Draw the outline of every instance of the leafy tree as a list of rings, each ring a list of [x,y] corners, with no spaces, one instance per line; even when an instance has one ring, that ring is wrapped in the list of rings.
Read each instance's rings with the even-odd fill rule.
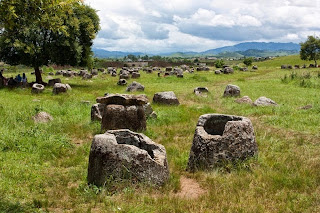
[[[308,36],[308,39],[304,42],[300,43],[301,47],[300,54],[300,58],[303,60],[312,60],[315,62],[315,66],[317,66],[317,61],[320,57],[320,37]]]
[[[129,59],[133,61],[137,61],[137,57],[134,55],[133,54],[129,54],[127,57]]]
[[[248,66],[252,65],[253,61],[253,58],[251,57],[247,58],[245,58],[243,62],[246,66]]]
[[[23,64],[34,68],[36,76],[36,82],[43,83],[39,67],[51,63],[55,63],[61,65],[79,65],[83,66],[92,64],[92,50],[91,52],[92,41],[95,37],[99,29],[99,19],[95,10],[84,4],[82,0],[0,0],[0,60],[12,65]]]
[[[218,68],[222,68],[224,65],[225,64],[223,60],[221,58],[220,60],[216,60],[215,63],[215,67]]]

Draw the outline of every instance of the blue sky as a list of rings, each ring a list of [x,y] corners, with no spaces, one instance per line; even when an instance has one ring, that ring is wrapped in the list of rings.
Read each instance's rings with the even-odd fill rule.
[[[94,42],[94,47],[105,49],[111,51],[132,51],[152,53],[186,51],[202,51],[219,47],[250,41],[281,42],[294,42],[298,43],[305,40],[308,35],[320,35],[320,0],[222,0],[151,0],[147,1],[137,0],[85,0],[85,3],[96,9],[100,18],[101,24],[101,30]]]

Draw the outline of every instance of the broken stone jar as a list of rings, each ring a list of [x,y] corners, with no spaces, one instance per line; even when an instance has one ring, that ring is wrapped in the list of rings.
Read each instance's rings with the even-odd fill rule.
[[[206,170],[221,166],[228,162],[235,162],[240,160],[244,160],[257,154],[258,150],[253,127],[249,118],[231,115],[215,114],[206,114],[199,117],[191,149],[187,169],[191,171],[202,169]]]

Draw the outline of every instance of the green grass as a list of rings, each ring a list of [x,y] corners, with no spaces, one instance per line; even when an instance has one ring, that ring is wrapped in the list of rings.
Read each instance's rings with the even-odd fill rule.
[[[104,188],[88,186],[86,182],[88,159],[92,137],[101,132],[99,122],[90,122],[90,106],[95,103],[96,97],[109,93],[125,93],[125,87],[115,85],[118,79],[100,73],[98,77],[84,82],[79,78],[62,78],[63,83],[69,83],[73,89],[68,94],[52,95],[52,89],[48,87],[43,94],[35,95],[30,93],[30,89],[0,89],[0,212],[225,212],[320,212],[320,150],[319,145],[320,133],[320,98],[319,87],[302,87],[299,82],[284,82],[280,80],[286,75],[290,76],[292,70],[280,70],[281,64],[303,64],[296,55],[258,63],[259,68],[257,72],[237,72],[231,75],[216,75],[212,72],[199,72],[188,74],[182,79],[174,77],[158,78],[156,73],[151,74],[141,73],[141,79],[135,79],[146,87],[145,93],[151,102],[154,93],[161,91],[174,91],[182,105],[176,106],[151,105],[158,114],[158,119],[147,120],[147,130],[143,132],[156,142],[164,145],[167,151],[171,175],[169,182],[164,187],[153,187],[143,184],[132,185],[126,181],[118,183],[111,182]],[[220,113],[240,115],[249,117],[254,125],[259,151],[259,156],[235,166],[230,165],[210,172],[189,173],[185,171],[195,128],[199,116],[208,113]],[[233,98],[222,98],[225,86],[230,83],[240,86],[242,96],[247,95],[253,100],[263,95],[279,103],[279,107],[254,107],[235,103]],[[180,189],[179,179],[182,175],[195,179],[209,193],[195,200],[185,200],[172,195]],[[39,111],[49,112],[54,118],[52,122],[45,124],[35,124],[30,118]],[[30,81],[35,79],[30,74],[31,70],[23,67],[10,70],[5,76],[12,76],[25,71]],[[198,97],[193,94],[193,89],[199,86],[209,87],[208,97]],[[309,71],[313,77],[312,82],[315,86],[320,80],[317,76],[318,69],[294,70],[300,75]],[[301,110],[297,108],[309,104],[314,106],[309,110]],[[47,79],[50,69],[44,69],[43,79]],[[82,103],[84,99],[92,104]]]

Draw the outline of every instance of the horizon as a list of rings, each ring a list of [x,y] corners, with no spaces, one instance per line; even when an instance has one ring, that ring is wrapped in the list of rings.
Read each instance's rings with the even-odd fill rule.
[[[222,1],[210,0],[202,0],[195,2],[191,0],[153,1],[144,2],[140,0],[127,1],[121,0],[116,1],[104,0],[85,0],[85,3],[95,9],[100,18],[101,28],[94,42],[93,47],[110,51],[153,53],[180,52],[201,52],[210,49],[214,49],[226,46],[231,46],[245,42],[266,42],[287,43],[292,42],[298,44],[306,40],[308,35],[320,35],[320,28],[317,21],[320,16],[320,0],[312,1],[290,0],[272,1],[264,2],[266,1],[240,0],[236,2],[229,0]]]

